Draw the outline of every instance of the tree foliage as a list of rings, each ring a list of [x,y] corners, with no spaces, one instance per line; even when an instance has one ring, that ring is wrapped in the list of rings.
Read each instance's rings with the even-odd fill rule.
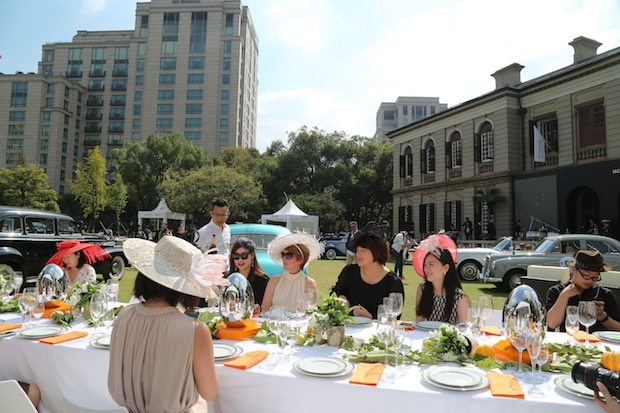
[[[124,211],[127,204],[127,188],[123,181],[120,174],[116,174],[115,180],[109,186],[109,198],[108,207],[113,210],[115,215],[116,233],[120,235],[120,216]]]
[[[89,228],[91,231],[95,229],[95,223],[99,215],[108,204],[108,184],[105,178],[106,172],[105,160],[100,151],[98,146],[89,151],[83,164],[78,165],[76,173],[76,178],[71,184],[71,189],[75,199],[79,201],[85,216],[91,218]]]
[[[57,195],[53,189],[48,185],[48,178],[43,168],[34,164],[27,164],[19,163],[15,169],[0,169],[0,203],[8,205],[26,207],[56,211],[60,211],[58,203]]]

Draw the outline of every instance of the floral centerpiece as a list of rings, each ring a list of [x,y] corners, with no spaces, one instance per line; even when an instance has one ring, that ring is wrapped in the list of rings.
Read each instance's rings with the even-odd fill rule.
[[[102,283],[81,283],[77,282],[71,287],[67,295],[67,303],[76,311],[86,319],[90,319],[90,311],[89,307],[92,296],[101,292]]]
[[[427,338],[423,340],[421,353],[419,353],[420,359],[415,361],[426,364],[434,364],[438,362],[449,362],[464,363],[471,362],[469,355],[472,351],[472,342],[458,330],[455,326],[448,324],[442,324],[439,328],[430,334]]]
[[[350,314],[351,310],[343,300],[337,297],[335,293],[330,294],[332,295],[322,297],[315,311],[313,311],[310,317],[310,326],[315,330],[315,341],[318,343],[326,343],[332,346],[339,347],[343,342],[345,338],[345,324],[353,320]]]

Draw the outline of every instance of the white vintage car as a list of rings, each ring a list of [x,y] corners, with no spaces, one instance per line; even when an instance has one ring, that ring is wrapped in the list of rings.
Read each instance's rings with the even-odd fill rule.
[[[467,281],[476,281],[484,265],[485,259],[488,255],[500,254],[508,252],[514,248],[512,237],[502,237],[492,248],[457,248],[457,271],[462,280]]]

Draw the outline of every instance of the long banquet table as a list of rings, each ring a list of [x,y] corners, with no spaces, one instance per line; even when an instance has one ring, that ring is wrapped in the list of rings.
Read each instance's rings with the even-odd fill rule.
[[[290,413],[342,412],[369,413],[406,410],[449,412],[495,413],[550,412],[574,413],[598,411],[593,401],[568,394],[557,388],[552,382],[557,375],[542,373],[547,382],[539,386],[539,393],[530,392],[530,386],[524,383],[525,399],[493,397],[488,389],[470,392],[442,390],[427,384],[421,377],[421,372],[428,367],[416,365],[402,368],[395,381],[387,371],[377,387],[349,384],[350,375],[337,378],[319,378],[306,376],[296,371],[290,361],[272,362],[268,359],[246,371],[238,370],[216,363],[220,384],[220,393],[213,409],[221,413]],[[0,380],[11,379],[37,383],[42,391],[41,412],[62,413],[63,397],[85,407],[110,408],[117,406],[107,391],[108,351],[91,347],[89,337],[54,345],[42,344],[35,340],[27,340],[14,336],[0,339]],[[295,357],[343,355],[345,351],[324,345],[320,346],[296,348]],[[261,344],[250,340],[235,343],[246,351],[265,349],[273,353],[277,350],[274,344]],[[346,333],[361,337],[369,337],[374,331],[373,326],[348,328]],[[428,333],[416,330],[408,334],[413,346],[419,346]],[[14,322],[20,319],[18,314],[0,314],[0,321]],[[562,333],[548,333],[551,341],[566,341],[568,336]],[[75,322],[73,329],[94,332],[83,323]],[[5,410],[0,399],[0,412]]]

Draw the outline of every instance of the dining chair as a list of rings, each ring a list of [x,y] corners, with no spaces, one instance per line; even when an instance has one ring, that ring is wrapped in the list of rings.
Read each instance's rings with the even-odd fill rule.
[[[36,413],[37,411],[25,392],[22,389],[16,380],[8,380],[4,381],[0,381],[0,398],[2,406],[10,407],[10,411],[14,413]]]
[[[84,407],[77,405],[66,399],[64,399],[64,413],[128,413],[127,409],[123,407],[119,407],[106,409],[101,409]]]

